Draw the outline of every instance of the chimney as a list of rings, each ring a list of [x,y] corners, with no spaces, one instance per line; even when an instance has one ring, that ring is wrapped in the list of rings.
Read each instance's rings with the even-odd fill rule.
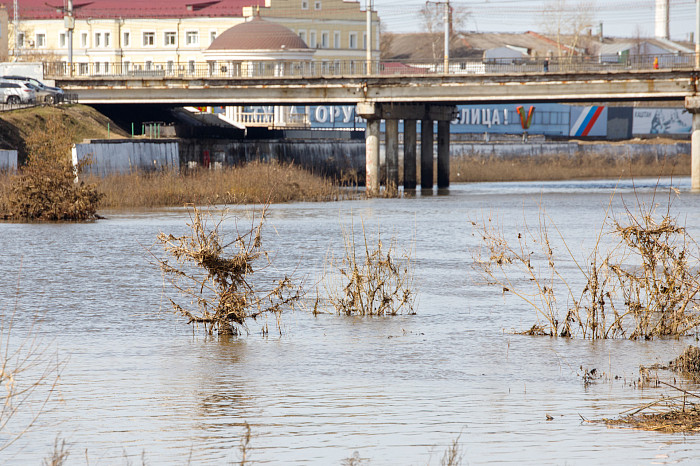
[[[655,29],[655,37],[661,39],[669,39],[669,4],[670,0],[656,0]]]

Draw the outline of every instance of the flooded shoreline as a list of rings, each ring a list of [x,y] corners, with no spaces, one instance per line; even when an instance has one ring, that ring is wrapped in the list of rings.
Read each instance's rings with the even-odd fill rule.
[[[39,330],[59,355],[68,357],[56,395],[37,426],[4,454],[10,464],[36,463],[49,454],[56,434],[64,437],[71,452],[69,464],[82,464],[85,450],[91,463],[124,464],[144,457],[147,463],[208,464],[237,461],[245,422],[251,425],[250,461],[257,463],[338,464],[356,452],[372,464],[438,464],[444,450],[459,434],[465,463],[547,464],[691,462],[700,452],[693,437],[609,428],[581,421],[614,416],[630,407],[658,398],[664,391],[637,385],[640,365],[669,362],[695,339],[643,341],[613,340],[602,341],[513,335],[534,323],[534,311],[478,282],[470,267],[470,249],[476,246],[468,220],[488,212],[504,219],[504,228],[512,228],[544,205],[569,242],[584,252],[599,228],[612,191],[651,200],[657,180],[626,181],[570,181],[539,183],[481,183],[453,186],[448,196],[421,196],[411,199],[378,199],[271,206],[264,236],[281,271],[298,268],[312,279],[322,272],[325,255],[342,251],[342,226],[359,229],[363,220],[368,231],[396,237],[400,244],[415,243],[417,302],[414,316],[363,318],[296,312],[282,315],[282,335],[261,336],[257,325],[242,339],[220,339],[201,336],[170,311],[159,272],[145,254],[159,231],[184,231],[186,210],[104,211],[106,219],[87,224],[0,224],[3,244],[0,266],[4,276],[0,308],[12,308],[16,299],[24,315],[44,312]],[[700,237],[699,196],[689,192],[689,178],[660,181],[662,187],[677,186],[682,193],[672,206],[696,239]],[[591,385],[582,383],[583,371],[594,368],[605,376]],[[18,331],[27,330],[29,320],[18,323]]]

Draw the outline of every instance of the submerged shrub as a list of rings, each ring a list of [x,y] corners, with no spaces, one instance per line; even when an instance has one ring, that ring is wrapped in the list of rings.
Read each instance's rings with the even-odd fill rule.
[[[396,245],[393,239],[386,246],[378,233],[376,247],[370,243],[363,227],[362,245],[358,248],[353,234],[344,234],[344,258],[339,262],[330,261],[335,273],[326,279],[326,289],[329,301],[339,314],[368,316],[396,315],[402,313],[412,314],[415,297],[413,286],[413,270],[410,250],[395,253]]]
[[[71,157],[71,149],[73,141],[73,132],[60,121],[59,117],[53,116],[46,121],[46,131],[37,130],[27,141],[29,155],[27,164],[14,179],[7,195],[4,217],[16,219],[56,221],[57,220],[87,220],[96,218],[96,210],[101,197],[94,185],[85,184],[78,178],[90,160],[83,161],[74,167]]]
[[[475,266],[490,283],[499,286],[505,294],[515,295],[533,307],[544,322],[535,324],[542,334],[600,339],[611,338],[648,339],[686,335],[700,326],[700,283],[698,245],[670,213],[671,200],[664,214],[658,214],[656,204],[646,205],[637,200],[637,212],[626,209],[622,220],[608,214],[606,222],[611,234],[620,241],[607,251],[600,250],[600,234],[587,259],[587,265],[581,265],[564,240],[567,258],[581,274],[585,285],[579,293],[572,284],[571,278],[560,273],[561,260],[555,254],[549,235],[550,226],[556,227],[548,216],[541,210],[539,228],[529,228],[526,224],[512,239],[490,218],[480,223],[472,222],[475,232],[481,239],[484,247],[475,253]],[[561,302],[567,302],[566,313],[562,311]]]
[[[167,259],[157,259],[165,277],[183,296],[190,299],[192,304],[196,304],[197,310],[190,310],[169,299],[176,312],[188,318],[188,323],[202,323],[208,333],[239,335],[242,330],[247,330],[246,321],[270,314],[278,318],[284,309],[292,307],[301,297],[301,287],[293,284],[291,279],[286,275],[269,286],[262,285],[254,274],[264,268],[271,266],[270,256],[262,247],[262,228],[264,223],[265,209],[261,212],[258,223],[241,232],[235,227],[235,234],[230,238],[225,237],[222,230],[229,213],[225,212],[216,220],[210,211],[201,211],[193,205],[190,209],[189,233],[177,237],[171,234],[159,233],[157,241],[169,256],[175,259],[177,265],[171,265]],[[262,331],[267,332],[267,324]]]

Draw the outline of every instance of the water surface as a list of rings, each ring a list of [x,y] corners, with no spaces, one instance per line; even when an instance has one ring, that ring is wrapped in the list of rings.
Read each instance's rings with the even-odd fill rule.
[[[596,238],[613,190],[623,194],[624,202],[654,202],[655,179],[632,182],[584,181],[541,183],[483,183],[452,186],[449,195],[271,206],[263,242],[273,253],[277,268],[313,283],[328,256],[342,254],[342,230],[366,231],[414,248],[416,289],[420,292],[414,316],[362,319],[328,314],[315,317],[302,310],[282,316],[283,335],[260,336],[260,323],[250,324],[250,336],[225,340],[203,336],[170,311],[160,274],[148,254],[158,232],[184,233],[188,214],[182,209],[103,213],[107,219],[87,224],[0,224],[1,310],[20,312],[12,337],[26,336],[35,311],[44,317],[38,328],[44,342],[66,361],[54,396],[35,427],[1,455],[3,464],[37,464],[49,454],[56,436],[66,439],[71,455],[67,464],[139,464],[143,455],[147,464],[225,464],[239,459],[239,443],[247,421],[253,434],[247,458],[259,464],[338,464],[354,452],[376,464],[438,464],[446,446],[459,436],[466,463],[535,464],[657,464],[691,462],[700,456],[700,444],[695,437],[608,428],[581,420],[608,417],[662,395],[665,390],[636,388],[639,365],[670,361],[695,339],[659,341],[590,341],[514,335],[535,323],[534,310],[481,283],[471,267],[473,248],[478,245],[469,220],[494,215],[508,232],[522,228],[524,218],[534,222],[543,207],[581,258]],[[689,179],[661,180],[662,189],[674,184],[682,193],[672,206],[695,238],[700,238],[700,196],[689,192]],[[589,386],[583,383],[582,368],[595,368],[607,377]],[[250,225],[245,208],[236,208],[242,226]],[[625,208],[619,198],[612,204],[619,213]]]

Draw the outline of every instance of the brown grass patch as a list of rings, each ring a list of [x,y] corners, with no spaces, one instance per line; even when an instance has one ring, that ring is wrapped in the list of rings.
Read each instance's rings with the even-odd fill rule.
[[[451,158],[451,181],[456,182],[543,181],[573,179],[609,179],[643,177],[660,177],[686,175],[690,173],[691,155],[683,155],[666,159],[658,159],[654,156],[636,157],[631,158],[615,156],[581,154],[573,157],[566,155],[550,155],[511,157],[506,158],[475,155]]]
[[[247,164],[218,170],[192,170],[178,174],[173,172],[160,172],[148,173],[138,172],[92,179],[104,195],[101,207],[118,208],[180,206],[187,204],[203,205],[218,204],[258,204],[300,201],[331,201],[351,196],[339,187],[327,179],[312,174],[293,164],[282,164],[275,162],[252,162]]]

